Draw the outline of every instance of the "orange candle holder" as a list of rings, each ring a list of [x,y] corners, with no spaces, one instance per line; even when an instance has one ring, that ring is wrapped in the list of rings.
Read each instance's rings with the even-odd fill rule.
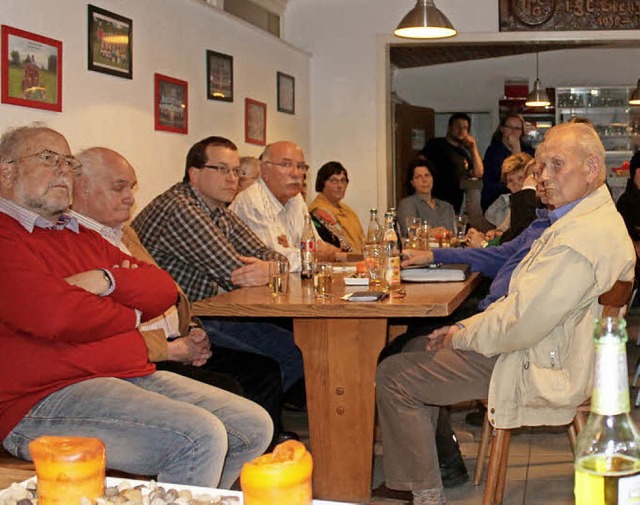
[[[28,444],[35,465],[38,483],[38,505],[79,505],[81,499],[85,497],[93,501],[97,498],[104,495],[105,487],[105,476],[106,454],[104,444],[97,438],[43,436]]]
[[[241,474],[241,488],[243,492],[245,505],[271,505],[276,504],[299,505],[310,505],[312,501],[312,485],[311,481],[313,464],[311,456],[302,443],[290,440],[276,446],[273,452],[259,457],[243,466]]]

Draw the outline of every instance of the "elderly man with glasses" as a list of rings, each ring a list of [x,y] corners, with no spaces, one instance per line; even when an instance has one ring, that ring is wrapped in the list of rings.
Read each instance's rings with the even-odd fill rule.
[[[308,210],[301,192],[305,175],[309,168],[305,161],[304,153],[300,147],[286,140],[267,145],[261,156],[261,176],[256,183],[237,195],[230,207],[246,224],[259,237],[271,248],[285,255],[289,260],[291,271],[299,271],[301,267],[300,245],[304,227],[304,220]],[[332,258],[341,250],[317,238],[317,251],[328,259]]]
[[[242,287],[267,285],[268,280],[268,261],[285,260],[284,256],[268,247],[226,206],[237,192],[240,169],[238,150],[234,143],[223,137],[212,136],[195,143],[187,154],[183,181],[174,185],[147,205],[133,221],[131,225],[146,248],[161,268],[167,270],[184,291],[192,303],[217,294],[222,290],[227,291]],[[281,365],[284,392],[303,377],[302,355],[294,343],[289,321],[278,324],[261,320],[240,321],[203,318],[202,322],[212,342],[216,346],[256,353],[273,358]]]
[[[168,274],[157,267],[136,260],[105,241],[98,233],[80,226],[76,218],[68,213],[75,174],[83,165],[71,155],[68,143],[61,134],[48,128],[34,126],[8,130],[0,139],[0,332],[0,438],[5,449],[15,456],[30,460],[29,442],[44,435],[99,437],[105,444],[108,456],[107,467],[137,474],[152,475],[164,482],[204,486],[230,487],[239,475],[242,465],[262,453],[272,437],[272,424],[266,412],[254,403],[229,393],[165,371],[157,371],[149,361],[140,325],[161,314],[176,302],[177,286]]]

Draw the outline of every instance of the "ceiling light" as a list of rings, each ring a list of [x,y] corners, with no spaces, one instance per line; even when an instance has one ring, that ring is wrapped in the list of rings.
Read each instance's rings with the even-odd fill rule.
[[[529,107],[545,107],[550,105],[550,101],[544,87],[542,87],[539,77],[539,56],[537,51],[536,54],[536,78],[533,89],[528,95],[526,100],[525,105]]]
[[[630,105],[640,105],[640,79],[639,79],[636,87],[633,91],[630,97],[629,102]]]
[[[434,4],[433,0],[417,0],[416,6],[403,18],[393,34],[399,37],[419,39],[430,39],[451,37],[457,34],[457,32],[449,20]]]

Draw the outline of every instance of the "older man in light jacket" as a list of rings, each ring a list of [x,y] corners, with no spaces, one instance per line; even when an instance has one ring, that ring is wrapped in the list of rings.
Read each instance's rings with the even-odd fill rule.
[[[489,398],[489,418],[497,428],[569,423],[575,415],[576,407],[589,397],[594,353],[592,338],[594,319],[600,315],[599,295],[609,290],[618,279],[632,280],[636,254],[605,184],[604,148],[593,128],[578,124],[562,124],[551,129],[536,153],[538,178],[553,209],[550,214],[551,226],[533,244],[529,253],[514,271],[507,295],[488,307],[485,312],[438,330],[427,337],[426,352],[406,352],[389,358],[381,363],[377,376],[377,400],[383,439],[386,483],[388,488],[413,491],[414,505],[446,504],[437,462],[434,434],[439,406],[480,398]]]

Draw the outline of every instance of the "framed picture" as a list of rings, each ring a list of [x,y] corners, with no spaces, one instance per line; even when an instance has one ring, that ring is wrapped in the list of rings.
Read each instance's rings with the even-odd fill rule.
[[[132,79],[132,20],[92,5],[88,5],[88,69],[124,78]]]
[[[165,131],[188,134],[188,82],[156,73],[155,75],[155,129]]]
[[[209,50],[206,51],[207,67],[207,99],[214,100],[233,102],[233,57],[228,55]]]
[[[266,145],[266,117],[267,109],[266,104],[246,97],[245,102],[245,142],[260,145]]]
[[[277,107],[278,111],[290,114],[295,114],[295,78],[292,76],[281,72],[277,72]]]
[[[8,26],[2,25],[1,29],[2,47],[2,77],[2,90],[1,99],[2,103],[18,105],[60,112],[62,108],[62,42]]]

